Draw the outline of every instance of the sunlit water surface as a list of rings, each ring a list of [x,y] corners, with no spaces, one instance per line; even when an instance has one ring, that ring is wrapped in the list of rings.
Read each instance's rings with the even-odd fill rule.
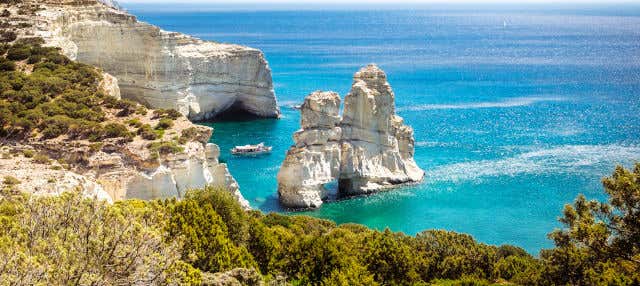
[[[307,214],[344,223],[351,222],[413,234],[426,229],[445,229],[471,234],[480,241],[492,244],[508,243],[523,247],[532,253],[552,245],[545,235],[558,226],[557,219],[564,204],[572,201],[580,192],[591,198],[604,199],[600,181],[617,163],[629,166],[640,159],[640,14],[637,8],[601,11],[597,9],[512,11],[472,11],[458,10],[380,11],[179,12],[157,12],[138,7],[131,9],[140,19],[173,31],[188,33],[205,39],[249,45],[263,50],[271,67],[282,116],[281,120],[211,123],[215,130],[212,140],[223,149],[222,157],[239,183],[243,194],[254,207],[266,211],[282,211],[277,202],[276,175],[287,149],[292,143],[291,135],[299,126],[299,112],[289,107],[301,102],[304,96],[315,90],[334,90],[344,96],[349,90],[353,73],[367,63],[375,62],[384,69],[395,92],[398,112],[415,131],[417,163],[426,171],[425,183],[374,195],[325,204],[322,208]],[[274,147],[272,155],[259,158],[235,158],[227,152],[233,145],[263,142]]]

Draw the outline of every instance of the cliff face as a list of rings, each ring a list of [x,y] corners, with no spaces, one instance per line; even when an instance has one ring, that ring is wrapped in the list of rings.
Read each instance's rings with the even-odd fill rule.
[[[351,91],[345,98],[343,118],[341,124],[343,134],[342,139],[342,165],[339,185],[344,194],[362,194],[402,183],[420,181],[424,175],[423,171],[418,167],[413,158],[414,152],[413,128],[403,124],[403,119],[395,114],[395,96],[387,80],[384,72],[375,65],[369,65],[355,74]]]
[[[174,108],[193,120],[202,120],[212,118],[230,108],[262,117],[276,117],[280,115],[273,89],[270,69],[262,53],[258,50],[241,46],[203,41],[183,34],[164,31],[155,26],[140,22],[133,16],[110,5],[92,0],[79,1],[49,0],[41,4],[32,28],[26,33],[41,37],[50,45],[62,48],[64,54],[73,59],[99,67],[117,78],[123,98],[132,99],[155,108]]]
[[[217,145],[207,142],[212,132],[212,128],[194,125],[183,117],[174,121],[174,126],[159,140],[166,143],[186,130],[196,134],[187,142],[177,145],[181,150],[175,153],[158,155],[149,148],[150,141],[137,137],[131,143],[120,140],[106,140],[98,144],[82,140],[77,141],[60,138],[44,140],[36,139],[7,144],[0,148],[0,177],[9,176],[15,177],[21,182],[15,189],[25,192],[42,195],[53,195],[76,189],[91,197],[96,197],[110,201],[135,198],[147,200],[161,198],[182,198],[188,189],[202,188],[208,185],[225,188],[230,191],[245,208],[249,208],[248,202],[243,198],[238,185],[229,172],[225,164],[218,161],[219,149]],[[135,118],[149,124],[155,124],[158,119],[152,119],[153,115],[150,111],[148,115]],[[44,154],[49,160],[45,162],[35,157],[21,155],[31,153]],[[112,118],[113,123],[130,119],[120,119],[116,121]]]
[[[249,204],[241,195],[238,185],[224,164],[218,161],[219,147],[208,142],[213,132],[212,128],[195,125],[175,110],[150,110],[134,102],[118,100],[120,93],[117,79],[91,66],[76,63],[60,55],[57,49],[16,43],[8,47],[8,51],[0,53],[0,59],[7,68],[0,72],[0,159],[0,189],[44,195],[54,195],[67,191],[78,190],[86,195],[112,201],[132,198],[147,199],[183,197],[187,190],[208,186],[221,187],[230,191],[244,207],[249,208]],[[19,51],[23,53],[21,57],[11,56]]]
[[[395,114],[394,94],[383,71],[374,65],[369,65],[355,74],[351,91],[345,98],[343,116],[339,116],[340,99],[338,94],[330,92],[314,92],[306,98],[301,110],[301,129],[294,134],[295,145],[290,148],[278,176],[278,189],[281,203],[289,207],[302,208],[319,207],[327,194],[324,184],[337,180],[340,195],[355,195],[364,194],[399,185],[422,180],[424,173],[413,160],[414,148],[413,130],[408,126],[403,124],[403,120]]]
[[[341,135],[339,110],[340,106],[340,98],[337,93],[329,92],[315,92],[305,98],[301,111],[301,121],[302,129],[294,134],[295,145],[290,148],[278,174],[278,189],[280,196],[280,201],[287,206],[305,208],[319,207],[327,193],[323,185],[336,180],[340,173]]]

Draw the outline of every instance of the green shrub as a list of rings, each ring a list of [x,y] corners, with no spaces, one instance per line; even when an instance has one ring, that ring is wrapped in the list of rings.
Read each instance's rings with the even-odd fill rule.
[[[42,164],[49,164],[51,161],[47,155],[42,153],[37,153],[39,154],[34,155],[33,160],[35,163]]]
[[[128,125],[133,127],[138,128],[142,127],[143,124],[142,123],[138,118],[133,118],[127,121],[127,123]]]
[[[93,143],[89,145],[90,150],[93,152],[97,152],[101,150],[104,144],[105,143],[100,142],[96,142],[98,143]]]
[[[125,138],[129,139],[133,137],[133,135],[129,132],[127,127],[126,126],[119,123],[109,123],[104,126],[104,130],[103,137],[106,138]]]
[[[154,140],[158,138],[157,134],[156,133],[149,124],[145,124],[139,127],[136,133],[144,139],[147,140]]]
[[[169,118],[173,120],[175,120],[183,115],[175,109],[155,109],[153,113],[153,118]]]
[[[40,37],[27,37],[19,39],[15,43],[15,44],[32,46],[32,49],[48,50],[53,51],[55,51],[59,48],[49,47],[42,47],[45,43],[44,39]]]
[[[21,45],[16,45],[18,44],[14,45],[10,48],[9,49],[6,58],[14,61],[19,61],[24,60],[30,57],[31,55],[31,49],[29,46]]]
[[[160,130],[165,130],[171,128],[173,125],[173,120],[169,118],[162,118],[158,123],[155,128],[155,129]]]
[[[0,43],[0,56],[3,56],[8,50],[10,46],[9,44],[4,43]]]
[[[159,142],[154,142],[149,144],[148,147],[151,152],[165,155],[168,154],[174,154],[179,153],[184,151],[184,148],[173,141],[163,141]]]
[[[66,65],[70,64],[70,60],[65,56],[60,54],[50,54],[48,55],[47,55],[45,60],[50,63],[56,64],[59,65]]]
[[[136,111],[135,113],[139,115],[146,116],[148,112],[147,108],[146,107],[142,105],[138,105],[136,109]]]
[[[67,133],[71,124],[73,123],[73,119],[63,115],[57,115],[47,119],[45,125],[44,129],[42,130],[42,134],[45,139],[51,139]]]
[[[121,110],[117,113],[117,116],[122,117],[128,116],[136,112],[137,108],[137,104],[133,101],[124,99],[125,100],[118,100],[114,106],[116,108]]]
[[[16,69],[16,64],[12,61],[9,60],[5,58],[0,58],[0,72],[13,71],[17,70]]]
[[[27,63],[30,64],[35,64],[41,61],[44,57],[41,55],[35,54],[31,54],[29,58],[28,59]]]
[[[22,151],[23,156],[27,158],[32,158],[35,154],[34,150],[26,149]]]
[[[16,178],[12,176],[5,176],[3,182],[3,184],[10,186],[21,184],[21,181]]]
[[[17,36],[17,35],[14,31],[4,30],[5,31],[0,31],[0,42],[7,43],[16,40]]]
[[[154,209],[157,203],[149,203],[135,200],[110,204],[96,199],[84,198],[80,192],[70,192],[57,196],[34,196],[14,195],[9,199],[0,199],[0,242],[0,259],[3,269],[0,273],[0,281],[7,285],[129,285],[137,283],[143,285],[200,285],[200,272],[191,265],[180,260],[181,241],[164,239],[164,228],[165,220],[160,209]]]
[[[180,136],[179,141],[181,144],[185,144],[187,142],[197,139],[200,134],[200,133],[196,127],[188,127],[190,128],[183,129]]]

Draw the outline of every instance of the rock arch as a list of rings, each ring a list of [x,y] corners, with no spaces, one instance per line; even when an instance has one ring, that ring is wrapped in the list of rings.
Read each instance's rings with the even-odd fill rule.
[[[317,91],[306,97],[301,109],[301,129],[294,133],[294,144],[289,150],[278,175],[278,190],[280,201],[284,206],[295,208],[318,208],[327,194],[323,184],[338,179],[339,194],[348,196],[370,193],[379,190],[422,180],[424,173],[414,161],[414,141],[412,128],[403,124],[403,119],[395,114],[395,96],[386,78],[386,74],[375,65],[368,65],[355,74],[351,90],[345,98],[343,115],[340,117],[340,98],[337,93]]]

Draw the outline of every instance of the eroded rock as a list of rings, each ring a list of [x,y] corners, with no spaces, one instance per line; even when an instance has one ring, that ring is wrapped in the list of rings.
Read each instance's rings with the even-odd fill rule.
[[[322,203],[322,199],[327,195],[323,185],[335,180],[339,174],[340,168],[340,147],[341,130],[339,126],[340,118],[339,114],[340,100],[338,93],[328,92],[315,92],[306,97],[301,109],[301,124],[303,128],[294,134],[295,145],[290,148],[278,174],[278,190],[281,202],[286,206],[300,208],[310,208],[319,207]]]
[[[261,51],[243,46],[205,41],[179,33],[164,31],[155,26],[138,21],[135,17],[120,9],[114,0],[103,1],[87,0],[78,5],[78,1],[56,0],[43,1],[25,0],[39,4],[41,8],[29,21],[34,24],[20,32],[20,37],[42,37],[47,45],[60,47],[65,55],[75,60],[101,68],[116,78],[123,98],[131,99],[155,108],[174,108],[193,120],[209,119],[230,108],[261,117],[278,117],[279,112],[273,88],[270,68]]]
[[[351,91],[345,98],[343,116],[339,116],[340,100],[338,93],[328,92],[315,92],[306,97],[301,110],[301,129],[294,134],[294,144],[289,150],[278,175],[278,190],[281,203],[287,207],[300,208],[312,208],[319,207],[328,194],[324,184],[338,180],[338,195],[359,195],[408,183],[421,181],[424,175],[413,159],[414,151],[413,129],[403,123],[403,119],[395,114],[394,94],[383,71],[374,65],[370,65],[355,73]]]

